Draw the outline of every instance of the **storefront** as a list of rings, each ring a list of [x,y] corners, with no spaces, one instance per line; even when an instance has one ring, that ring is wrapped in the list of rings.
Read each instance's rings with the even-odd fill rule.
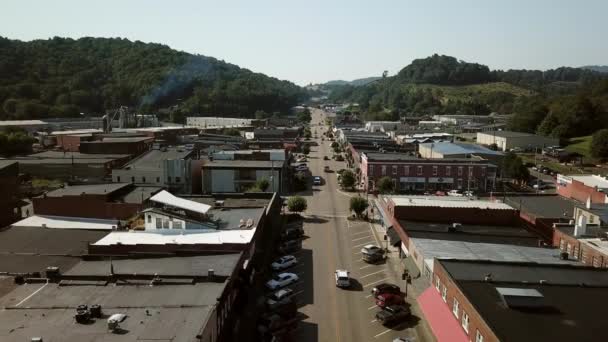
[[[426,178],[424,177],[400,177],[399,182],[399,189],[402,191],[416,191],[425,190],[426,186]]]
[[[428,182],[427,189],[430,190],[450,190],[454,189],[454,178],[448,177],[430,177],[428,178]]]

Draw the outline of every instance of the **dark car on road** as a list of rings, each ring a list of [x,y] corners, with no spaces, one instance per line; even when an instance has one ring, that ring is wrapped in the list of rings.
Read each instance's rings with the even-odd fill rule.
[[[382,294],[393,294],[400,295],[401,293],[400,287],[396,285],[388,283],[383,283],[378,285],[377,285],[371,290],[371,294],[376,298],[378,296]]]
[[[411,313],[408,307],[402,306],[388,306],[376,313],[375,318],[384,325],[393,325],[399,323],[403,321],[409,317]]]

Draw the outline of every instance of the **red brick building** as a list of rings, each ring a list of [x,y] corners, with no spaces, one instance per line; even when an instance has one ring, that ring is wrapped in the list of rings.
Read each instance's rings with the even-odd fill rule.
[[[608,299],[608,272],[587,267],[564,265],[476,260],[435,259],[433,285],[418,296],[418,303],[438,341],[463,342],[469,341],[484,342],[506,341],[531,342],[576,341],[602,341],[608,339],[603,317],[607,310],[605,304]],[[572,324],[563,324],[566,318]]]
[[[154,139],[150,137],[122,137],[118,138],[106,137],[99,140],[80,142],[79,149],[80,153],[95,154],[126,154],[136,156],[141,154],[150,149]]]
[[[589,197],[592,203],[608,203],[608,179],[605,178],[598,175],[569,175],[569,176],[558,174],[557,179],[557,190],[558,194],[564,197],[574,199],[585,203]]]
[[[392,178],[398,191],[405,192],[419,192],[441,190],[445,191],[454,189],[484,192],[491,191],[494,187],[497,167],[484,159],[477,158],[425,159],[402,153],[376,153],[362,152],[360,156],[360,181],[363,188],[369,191],[375,190],[379,179],[386,176]]]

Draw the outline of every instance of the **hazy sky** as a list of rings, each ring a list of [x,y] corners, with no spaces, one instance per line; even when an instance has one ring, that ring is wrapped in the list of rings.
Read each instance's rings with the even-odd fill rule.
[[[74,37],[118,37],[165,44],[179,50],[211,56],[263,73],[300,84],[380,75],[384,69],[393,74],[416,58],[422,58],[435,53],[451,55],[463,60],[485,64],[494,69],[522,68],[537,69],[594,64],[608,64],[608,0],[501,0],[419,1],[357,0],[276,0],[211,1],[203,0],[110,0],[98,1],[76,0],[2,0],[0,15],[0,35],[21,40],[44,39],[55,36]]]

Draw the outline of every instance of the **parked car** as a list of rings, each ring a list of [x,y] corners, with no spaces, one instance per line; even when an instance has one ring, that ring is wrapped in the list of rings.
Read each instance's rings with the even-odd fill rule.
[[[457,197],[461,197],[464,195],[458,190],[451,190],[446,194],[449,196]]]
[[[394,284],[388,283],[381,283],[372,288],[371,293],[374,297],[375,299],[378,295],[383,294],[396,294],[400,295],[401,293],[400,287]]]
[[[290,267],[297,264],[299,262],[298,261],[294,256],[290,255],[286,255],[286,256],[281,257],[271,264],[271,268],[276,271],[277,270],[282,270]]]
[[[383,252],[383,250],[381,247],[371,244],[369,244],[362,247],[361,252],[363,254],[371,254],[381,252]]]
[[[409,317],[411,313],[408,307],[402,306],[388,306],[379,311],[376,313],[375,318],[384,325],[391,325],[402,321]]]
[[[327,156],[325,156],[324,155],[323,160],[329,160],[331,159]]]
[[[335,278],[336,286],[342,288],[346,288],[350,287],[351,283],[349,275],[349,272],[346,270],[336,270],[335,273]]]
[[[307,158],[305,157],[299,157],[296,161],[301,163],[306,162],[307,162]]]
[[[288,302],[286,301],[292,300],[292,296],[293,296],[295,292],[291,289],[289,288],[285,288],[287,289],[282,289],[275,292],[270,295],[266,302],[267,307],[271,310],[275,309],[276,308],[282,304]]]
[[[291,240],[299,238],[304,235],[303,227],[299,226],[290,226],[292,227],[287,227],[281,234],[281,239],[284,240]]]
[[[283,329],[295,329],[298,323],[298,319],[295,316],[291,317],[285,317],[278,314],[272,313],[273,314],[263,315],[258,321],[258,331],[262,336],[266,336],[273,333]]]
[[[326,165],[325,167],[324,165],[324,172],[331,172],[331,171],[330,167]]]
[[[266,283],[266,287],[272,290],[274,290],[282,288],[298,281],[300,279],[299,278],[296,274],[292,273],[280,273],[274,277]]]
[[[389,306],[396,305],[400,305],[404,304],[404,300],[402,296],[399,294],[384,293],[379,295],[376,298],[376,305],[382,308]]]
[[[294,253],[295,252],[300,250],[302,246],[301,240],[289,240],[281,243],[278,248],[278,252],[282,254]]]
[[[321,177],[317,176],[316,176],[314,177],[313,178],[313,185],[322,185],[322,181]]]

